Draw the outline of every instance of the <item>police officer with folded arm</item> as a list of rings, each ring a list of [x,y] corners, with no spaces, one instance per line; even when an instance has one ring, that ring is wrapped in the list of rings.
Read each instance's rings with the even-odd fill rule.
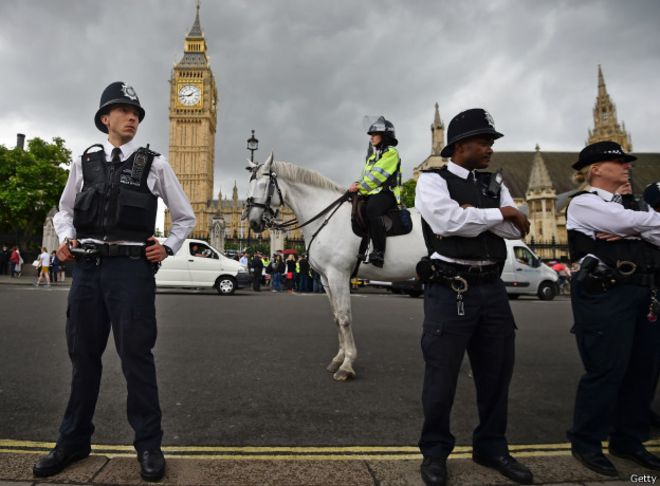
[[[462,361],[466,350],[472,367],[477,394],[479,424],[473,434],[473,460],[481,465],[495,469],[505,476],[519,483],[528,484],[533,480],[532,473],[509,454],[506,437],[508,394],[514,363],[515,324],[505,288],[500,276],[506,256],[505,239],[519,239],[529,231],[529,223],[524,214],[517,210],[508,190],[502,183],[501,173],[480,172],[489,166],[494,140],[504,136],[495,130],[492,116],[482,108],[465,110],[453,118],[448,127],[448,145],[440,152],[443,157],[452,157],[444,168],[422,172],[416,186],[416,206],[422,217],[423,232],[430,258],[422,260],[418,266],[419,277],[427,283],[425,294],[423,333],[421,344],[425,365],[422,401],[425,418],[419,445],[424,458],[421,467],[422,478],[427,485],[445,485],[447,480],[446,459],[454,448],[455,440],[450,431],[450,415]]]
[[[73,462],[88,456],[94,427],[92,422],[102,373],[102,359],[111,328],[127,385],[127,413],[129,422],[135,432],[134,446],[137,452],[143,480],[157,481],[165,474],[165,461],[161,451],[162,429],[154,360],[152,350],[156,340],[155,297],[154,271],[162,260],[176,253],[195,224],[195,216],[188,200],[173,171],[164,157],[132,141],[145,114],[134,88],[122,82],[114,82],[104,90],[94,120],[98,129],[109,136],[104,143],[89,147],[73,164],[54,219],[54,225],[61,242],[56,254],[61,261],[76,260],[68,302],[66,332],[68,349],[73,368],[70,397],[60,428],[56,446],[47,456],[40,458],[32,470],[39,477],[56,474]],[[171,212],[173,228],[163,245],[154,238],[158,196],[162,198]]]
[[[568,433],[574,457],[588,468],[606,476],[617,476],[617,470],[602,452],[601,441],[609,439],[609,453],[635,462],[649,469],[660,470],[660,458],[647,451],[642,442],[649,437],[650,409],[660,358],[660,326],[656,321],[657,307],[655,274],[657,249],[660,244],[660,215],[654,211],[637,211],[625,208],[617,189],[627,182],[630,165],[636,158],[624,152],[618,143],[607,141],[590,144],[580,152],[578,160],[572,166],[577,172],[576,181],[587,183],[586,189],[573,197],[567,208],[567,228],[571,261],[580,261],[580,270],[572,283],[572,306],[576,341],[585,370],[578,386],[572,427]]]

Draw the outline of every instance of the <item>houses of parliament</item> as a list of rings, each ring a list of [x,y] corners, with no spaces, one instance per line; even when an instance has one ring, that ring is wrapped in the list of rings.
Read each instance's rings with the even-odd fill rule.
[[[249,236],[247,223],[239,218],[245,207],[245,201],[239,199],[236,182],[230,199],[222,197],[220,193],[214,198],[215,137],[219,104],[218,92],[207,54],[207,45],[201,29],[198,4],[194,24],[185,39],[183,57],[173,68],[170,81],[169,118],[169,161],[190,200],[198,222],[190,237],[208,240],[219,250],[224,251],[226,241],[240,242],[243,247]],[[504,179],[515,201],[529,216],[531,227],[527,240],[537,246],[537,251],[543,258],[559,258],[567,255],[565,210],[571,195],[579,189],[571,181],[571,163],[576,160],[581,146],[573,152],[545,152],[537,144],[534,151],[494,151],[489,170],[503,169]],[[597,93],[593,114],[593,129],[588,129],[586,143],[607,140],[617,141],[628,152],[633,150],[631,135],[618,119],[615,105],[608,93],[601,67],[597,68]],[[633,188],[635,194],[640,194],[646,185],[660,179],[660,153],[634,153],[638,158],[634,165]],[[431,126],[431,154],[414,169],[414,179],[423,169],[443,166],[447,162],[439,155],[445,143],[445,128],[436,102],[434,117]],[[284,249],[285,239],[300,240],[302,235],[298,231],[288,234],[264,232],[260,237],[270,241],[272,251]],[[282,217],[287,220],[294,216],[288,208],[283,208]],[[171,224],[170,215],[166,211],[165,224],[165,235]]]

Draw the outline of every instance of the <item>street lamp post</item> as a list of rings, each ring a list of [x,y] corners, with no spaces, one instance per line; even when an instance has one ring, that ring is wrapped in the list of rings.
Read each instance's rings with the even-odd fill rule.
[[[258,148],[258,139],[254,136],[255,130],[251,130],[251,137],[247,141],[247,148],[250,152],[250,161],[254,163],[254,153]],[[248,223],[247,247],[249,248],[250,244],[251,229]]]
[[[250,157],[251,162],[255,161],[253,156],[255,151],[258,150],[258,139],[256,139],[254,135],[255,131],[256,130],[251,130],[251,136],[247,141],[247,150],[249,150],[251,154]]]

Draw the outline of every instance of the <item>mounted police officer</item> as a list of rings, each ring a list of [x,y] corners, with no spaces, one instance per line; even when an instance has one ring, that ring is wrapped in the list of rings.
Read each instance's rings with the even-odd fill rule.
[[[572,428],[568,432],[574,457],[588,468],[606,476],[617,476],[617,470],[602,452],[601,441],[609,439],[609,454],[633,461],[649,469],[660,470],[660,459],[647,451],[642,443],[648,438],[650,422],[650,407],[660,362],[660,326],[657,322],[657,303],[655,275],[660,234],[660,215],[654,211],[637,211],[625,208],[617,189],[627,182],[631,163],[636,157],[629,155],[616,142],[604,141],[589,145],[580,152],[579,159],[571,166],[578,172],[576,180],[588,182],[586,189],[573,197],[567,209],[567,228],[571,260],[580,262],[580,271],[573,280],[572,303],[576,341],[585,370],[578,387]]]
[[[419,444],[424,459],[421,466],[421,477],[427,485],[445,485],[447,480],[446,460],[454,447],[455,440],[450,431],[450,415],[461,365],[466,349],[470,360],[477,392],[477,403],[480,422],[473,435],[473,461],[494,469],[512,480],[525,484],[532,483],[532,473],[509,454],[506,437],[508,392],[514,364],[515,323],[505,288],[500,276],[506,256],[505,239],[519,239],[529,231],[529,223],[524,214],[517,210],[508,189],[502,183],[501,174],[477,171],[488,167],[494,141],[504,135],[496,131],[491,115],[481,108],[465,110],[453,118],[448,127],[448,144],[441,152],[442,157],[451,157],[451,161],[442,169],[426,171],[420,175],[416,190],[416,207],[421,214],[424,235],[430,258],[421,260],[417,272],[426,283],[422,347],[425,369],[422,399],[425,419]]]
[[[349,192],[356,192],[361,195],[367,197],[366,212],[369,228],[369,235],[372,241],[373,250],[369,257],[368,262],[378,267],[383,267],[386,242],[386,230],[382,217],[399,204],[401,196],[401,184],[400,157],[396,147],[398,143],[395,134],[395,129],[392,123],[381,116],[370,126],[367,132],[370,136],[370,146],[368,151],[364,168],[360,180],[352,184],[349,188]]]
[[[56,252],[60,261],[76,260],[68,304],[66,331],[68,349],[73,368],[70,398],[60,428],[56,447],[36,463],[32,472],[40,477],[56,474],[73,462],[88,456],[94,427],[92,422],[102,373],[102,358],[111,327],[127,384],[127,415],[135,434],[134,442],[143,479],[154,481],[165,475],[165,461],[161,450],[162,430],[155,367],[152,351],[156,338],[154,271],[160,262],[177,251],[195,224],[194,212],[174,173],[164,157],[132,142],[145,113],[134,89],[126,83],[114,82],[104,90],[94,120],[97,128],[108,135],[107,142],[89,147],[73,164],[54,219],[55,229],[62,243]],[[171,212],[172,228],[164,245],[154,238],[158,196],[162,198]]]

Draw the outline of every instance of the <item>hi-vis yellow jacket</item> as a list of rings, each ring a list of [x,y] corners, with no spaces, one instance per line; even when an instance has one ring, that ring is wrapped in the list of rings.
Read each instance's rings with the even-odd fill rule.
[[[399,154],[396,148],[389,146],[382,152],[376,149],[367,159],[360,180],[357,181],[360,195],[374,195],[388,188],[393,192],[398,204],[400,204],[401,192],[401,183],[400,160]]]

